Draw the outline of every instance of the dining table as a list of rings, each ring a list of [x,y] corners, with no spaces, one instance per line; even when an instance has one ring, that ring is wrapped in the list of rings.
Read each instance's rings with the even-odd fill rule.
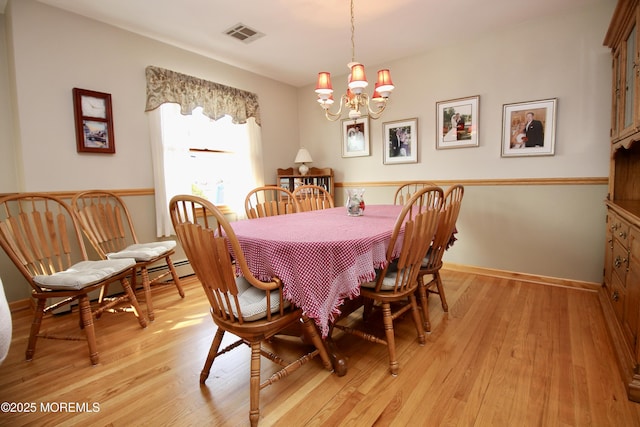
[[[315,321],[324,339],[328,338],[331,324],[340,314],[340,307],[344,301],[359,296],[361,283],[375,280],[376,270],[384,266],[387,259],[386,254],[393,229],[402,206],[396,205],[367,205],[361,216],[349,216],[345,207],[327,209],[236,221],[231,224],[246,258],[249,269],[253,275],[261,280],[267,280],[275,276],[282,280],[284,296],[288,301],[301,308],[306,316]],[[401,236],[396,243],[394,256],[399,256],[402,240]]]

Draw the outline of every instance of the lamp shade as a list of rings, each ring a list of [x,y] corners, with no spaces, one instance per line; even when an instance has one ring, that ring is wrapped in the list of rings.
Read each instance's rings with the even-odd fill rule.
[[[365,74],[364,65],[358,63],[354,63],[351,67],[351,73],[350,73],[348,86],[353,92],[357,94],[362,93],[362,90],[367,87],[368,83]]]
[[[393,91],[394,87],[393,83],[391,79],[390,72],[388,69],[383,69],[378,71],[378,77],[377,81],[375,85],[375,90],[384,97],[388,97],[390,92]]]
[[[385,101],[385,97],[384,97],[379,93],[377,89],[375,89],[371,99],[376,102],[383,102]]]
[[[303,148],[301,148],[297,153],[296,157],[294,161],[296,163],[309,163],[313,161],[311,156],[307,149]]]
[[[315,92],[321,95],[330,95],[333,91],[331,82],[330,73],[328,72],[319,72],[318,75],[318,79],[316,88]]]

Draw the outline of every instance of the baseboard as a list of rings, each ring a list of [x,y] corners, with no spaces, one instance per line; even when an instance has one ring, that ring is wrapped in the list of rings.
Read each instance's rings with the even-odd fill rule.
[[[34,310],[35,306],[32,298],[28,298],[30,299],[25,299],[14,301],[9,303],[10,312],[13,313],[18,312],[24,310]]]
[[[449,263],[443,263],[443,269],[468,273],[509,279],[546,285],[557,286],[596,292],[603,286],[599,283],[574,280],[522,273],[489,268]]]

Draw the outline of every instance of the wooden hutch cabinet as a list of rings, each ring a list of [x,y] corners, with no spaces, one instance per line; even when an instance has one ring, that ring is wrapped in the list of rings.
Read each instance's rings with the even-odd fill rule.
[[[619,0],[603,43],[612,50],[612,96],[609,188],[606,202],[607,210],[607,222],[604,275],[604,284],[600,296],[622,376],[626,384],[629,399],[640,403],[640,344],[639,340],[640,294],[640,98],[639,94],[640,72],[640,49],[638,25],[640,21],[639,0]]]
[[[304,175],[299,174],[297,169],[292,168],[282,169],[277,169],[278,180],[277,185],[286,189],[292,192],[297,186],[310,184],[319,186],[325,188],[335,199],[334,186],[334,179],[333,170],[330,168],[320,168],[310,167],[308,173]]]

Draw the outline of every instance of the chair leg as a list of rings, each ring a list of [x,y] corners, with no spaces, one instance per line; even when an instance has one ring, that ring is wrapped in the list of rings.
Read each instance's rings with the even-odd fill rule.
[[[261,346],[260,342],[252,342],[251,345],[250,380],[250,410],[249,417],[251,426],[256,427],[258,424],[260,413],[259,405],[260,389],[260,370]]]
[[[98,364],[99,360],[95,331],[95,328],[93,320],[93,316],[90,304],[87,295],[83,295],[78,298],[80,315],[82,322],[84,331],[87,339],[89,351],[89,355],[92,365]]]
[[[32,323],[28,343],[27,349],[25,355],[26,361],[32,361],[35,351],[36,343],[37,339],[41,326],[45,308],[46,303],[46,299],[38,298]]]
[[[424,330],[427,332],[431,332],[430,318],[429,314],[428,305],[428,293],[426,287],[424,283],[424,275],[420,274],[418,276],[418,295],[421,303],[423,323]]]
[[[200,377],[200,384],[204,384],[210,373],[210,370],[214,360],[215,359],[220,345],[224,336],[225,331],[220,328],[218,328],[215,335],[213,340],[204,366],[201,372]]]
[[[434,277],[440,298],[443,311],[448,312],[448,304],[447,304],[443,286],[439,271],[438,271],[434,273]]]
[[[145,317],[143,316],[137,299],[135,293],[132,288],[131,285],[126,278],[122,278],[120,281],[123,288],[128,297],[130,303],[134,311],[134,314],[137,318],[139,323],[142,328],[146,328],[147,324]]]
[[[172,279],[176,287],[181,298],[184,298],[185,294],[180,281],[170,256],[166,256],[165,260],[172,277]]]
[[[153,304],[152,299],[150,282],[148,270],[146,267],[141,267],[141,272],[144,292],[146,301],[147,309],[147,315],[150,321],[154,321],[155,319]]]
[[[100,288],[100,291],[98,299],[98,307],[102,306],[104,303],[105,298],[107,298],[109,284],[106,284]],[[102,313],[102,311],[97,311],[95,315],[97,320],[101,317]],[[82,325],[82,321],[80,321],[81,323]]]
[[[388,303],[383,303],[382,305],[383,321],[389,356],[389,366],[391,374],[394,377],[398,375],[399,366],[396,355],[395,338],[394,334],[393,321],[390,304]]]
[[[424,345],[426,341],[425,338],[425,333],[423,328],[422,321],[416,299],[415,295],[411,294],[409,297],[413,319],[415,324],[418,336],[418,341],[420,345]]]

